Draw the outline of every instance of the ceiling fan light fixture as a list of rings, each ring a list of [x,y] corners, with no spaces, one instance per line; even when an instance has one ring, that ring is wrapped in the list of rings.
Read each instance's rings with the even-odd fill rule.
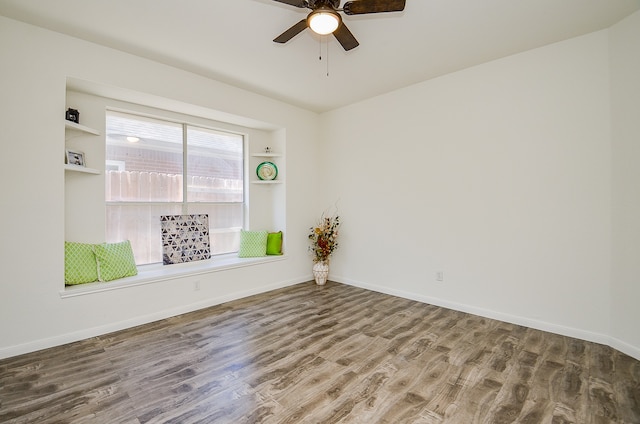
[[[322,6],[310,13],[308,17],[308,24],[312,31],[320,35],[325,35],[333,33],[339,26],[341,22],[341,17],[334,9],[324,6]]]

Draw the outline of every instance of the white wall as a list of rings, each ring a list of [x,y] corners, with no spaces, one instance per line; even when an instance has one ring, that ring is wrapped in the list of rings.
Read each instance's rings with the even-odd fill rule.
[[[640,320],[640,308],[638,304],[640,297],[640,128],[640,11],[611,28],[610,32],[611,48],[611,59],[613,170],[613,260],[611,333],[615,340],[613,345],[621,350],[640,349],[640,331],[638,327]]]
[[[609,332],[611,245],[611,159],[608,45],[608,32],[602,31],[487,63],[323,114],[323,124],[328,185],[326,199],[340,198],[340,214],[343,222],[342,245],[332,261],[331,277],[339,281],[595,341],[607,342]],[[435,272],[444,271],[444,282],[435,282]]]
[[[318,115],[245,91],[144,59],[0,17],[0,54],[2,58],[0,115],[3,153],[0,157],[1,179],[3,183],[1,217],[4,224],[0,252],[2,272],[0,288],[0,358],[95,335],[237,297],[309,279],[311,262],[307,252],[306,230],[315,220],[321,206],[313,197],[315,181],[307,176],[318,172],[313,158],[317,153]],[[193,278],[178,279],[142,286],[66,299],[61,299],[59,292],[63,289],[63,250],[65,214],[63,166],[65,95],[67,76],[134,93],[144,93],[171,104],[180,103],[206,113],[265,126],[286,146],[286,194],[278,198],[286,202],[286,234],[288,259],[273,263],[198,276],[202,290],[194,291]]]

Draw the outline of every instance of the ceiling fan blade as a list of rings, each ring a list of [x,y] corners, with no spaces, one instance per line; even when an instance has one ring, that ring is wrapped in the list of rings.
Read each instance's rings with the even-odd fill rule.
[[[307,19],[303,19],[295,24],[273,40],[274,42],[279,43],[285,43],[301,32],[307,28]]]
[[[340,44],[341,44],[345,51],[348,51],[358,46],[359,43],[344,23],[341,23],[337,29],[332,33]]]
[[[305,0],[273,0],[275,1],[293,6],[301,8],[306,8],[307,6],[307,4]]]
[[[344,4],[343,9],[344,13],[348,15],[365,14],[374,13],[389,12],[404,11],[406,0],[357,0],[355,1],[349,1]]]

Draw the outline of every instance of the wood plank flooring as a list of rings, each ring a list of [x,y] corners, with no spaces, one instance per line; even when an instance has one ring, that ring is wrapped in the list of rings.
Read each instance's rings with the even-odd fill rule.
[[[96,338],[0,361],[0,423],[405,423],[424,424],[447,423],[541,423],[568,424],[640,423],[640,362],[605,346],[330,282],[324,288],[309,282]]]

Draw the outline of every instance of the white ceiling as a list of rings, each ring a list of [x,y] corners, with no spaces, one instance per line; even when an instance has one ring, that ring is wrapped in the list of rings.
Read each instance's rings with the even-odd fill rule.
[[[306,16],[309,11],[267,0],[0,0],[0,14],[12,18],[168,64],[318,112],[326,111],[451,72],[516,53],[609,27],[640,8],[640,0],[408,0],[404,12],[351,16],[344,17],[344,21],[361,45],[346,53],[332,36],[323,40],[306,30],[284,45],[273,43],[272,39]]]

